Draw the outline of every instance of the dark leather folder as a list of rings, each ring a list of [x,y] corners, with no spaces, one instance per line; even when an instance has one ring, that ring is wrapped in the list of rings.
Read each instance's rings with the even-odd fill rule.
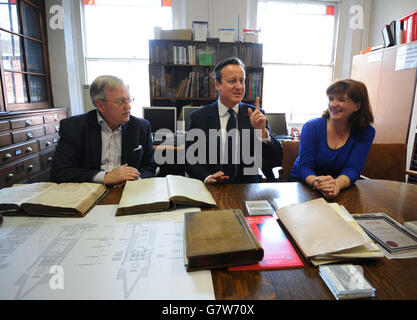
[[[247,265],[256,263],[263,259],[264,251],[245,219],[242,213],[238,208],[231,210],[217,210],[186,213],[185,216],[184,238],[185,250],[184,254],[187,271],[217,268],[239,265]]]

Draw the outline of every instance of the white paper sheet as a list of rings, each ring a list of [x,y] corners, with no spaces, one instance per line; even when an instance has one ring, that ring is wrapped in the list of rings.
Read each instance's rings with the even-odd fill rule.
[[[183,257],[183,217],[185,211],[199,211],[199,208],[188,208],[168,212],[115,217],[117,206],[96,206],[85,218],[6,217],[0,231],[0,299],[162,299],[178,300],[189,299],[214,299],[214,291],[210,271],[186,272]]]

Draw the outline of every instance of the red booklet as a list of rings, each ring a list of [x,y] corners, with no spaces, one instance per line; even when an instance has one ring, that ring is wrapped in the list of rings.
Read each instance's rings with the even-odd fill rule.
[[[291,268],[304,267],[304,265],[274,217],[270,216],[252,216],[250,217],[245,217],[248,223],[264,250],[264,258],[256,264],[252,265],[238,266],[230,267],[227,269],[231,271],[236,270],[259,270],[272,269]]]

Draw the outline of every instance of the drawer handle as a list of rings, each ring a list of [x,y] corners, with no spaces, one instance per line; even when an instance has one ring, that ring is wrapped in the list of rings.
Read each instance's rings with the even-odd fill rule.
[[[32,124],[31,121],[32,120],[26,120],[25,123],[26,126],[30,126]]]
[[[13,173],[9,173],[7,176],[7,180],[11,180],[14,176],[14,174]]]
[[[28,166],[28,171],[32,170],[34,167],[34,166],[35,165],[31,164],[29,165]]]
[[[48,140],[45,144],[46,147],[49,147],[51,144],[50,140],[49,142]]]
[[[32,152],[33,151],[32,147],[28,146],[30,147],[28,147],[25,149],[26,153]]]
[[[8,153],[4,155],[3,160],[8,160],[12,158],[12,155],[9,153]]]
[[[48,157],[47,162],[49,163],[54,159],[52,157]]]
[[[33,137],[33,133],[32,132],[28,132],[27,135],[28,140],[29,139]]]

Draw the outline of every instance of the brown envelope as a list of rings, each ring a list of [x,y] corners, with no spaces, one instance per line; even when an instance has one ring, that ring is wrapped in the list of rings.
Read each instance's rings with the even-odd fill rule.
[[[300,249],[306,257],[310,258],[319,255],[331,253],[359,246],[368,242],[366,238],[357,231],[336,212],[322,197],[314,200],[281,208],[276,213],[281,221],[289,232]]]

